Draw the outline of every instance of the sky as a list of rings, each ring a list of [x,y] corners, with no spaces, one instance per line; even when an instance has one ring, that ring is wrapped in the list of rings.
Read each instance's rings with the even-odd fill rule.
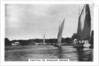
[[[45,38],[57,38],[58,30],[59,26],[62,22],[65,17],[65,21],[62,37],[66,38],[67,37],[72,37],[70,36],[74,35],[72,34],[77,32],[78,18],[81,11],[84,5],[82,4],[6,4],[5,9],[5,37],[9,38],[10,40],[21,39],[28,39],[43,38],[43,37],[45,33]],[[91,13],[92,16],[92,11]],[[92,8],[90,9],[92,10]]]

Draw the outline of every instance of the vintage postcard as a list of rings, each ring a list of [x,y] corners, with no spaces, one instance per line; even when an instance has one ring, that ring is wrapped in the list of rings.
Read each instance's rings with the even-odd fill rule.
[[[1,6],[1,43],[0,42],[1,47],[0,49],[1,55],[1,64],[4,65],[88,65],[92,64],[91,65],[97,64],[98,61],[97,56],[98,47],[97,28],[98,30],[97,25],[95,13],[95,7],[93,2],[89,1],[2,1],[1,4],[2,8]]]

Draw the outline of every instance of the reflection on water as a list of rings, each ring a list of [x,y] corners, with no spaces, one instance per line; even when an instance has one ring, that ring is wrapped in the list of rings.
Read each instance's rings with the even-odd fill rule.
[[[57,54],[59,59],[63,58],[62,47],[58,47],[58,54]]]
[[[88,51],[81,51],[77,52],[78,56],[78,60],[81,61],[92,61],[93,60],[92,57],[92,52]]]
[[[76,60],[81,61],[93,61],[93,57],[92,53],[93,55],[92,50],[88,49],[90,50],[78,49],[76,50],[78,51],[69,52],[65,53],[65,55],[68,54],[73,60],[74,57],[72,56],[75,56],[76,53],[76,58],[77,56]],[[62,48],[63,47],[58,47],[58,54],[57,54],[59,59],[61,59],[65,58],[64,54],[62,51],[63,51]],[[70,59],[68,56],[67,57]],[[67,49],[67,51],[68,51],[68,50]],[[80,51],[79,52],[79,50],[80,50]],[[72,55],[72,54],[73,54],[74,55]]]
[[[6,49],[9,49],[5,51],[5,61],[27,61],[29,59],[35,59],[33,58],[38,59],[69,59],[71,61],[93,61],[93,50],[89,49],[91,50],[86,50],[82,51],[84,50],[80,51],[76,51],[78,50],[76,49],[71,46],[66,46],[58,47],[54,47],[49,45],[45,46],[47,45],[43,45],[39,46],[17,46],[13,48],[14,47],[6,47]]]

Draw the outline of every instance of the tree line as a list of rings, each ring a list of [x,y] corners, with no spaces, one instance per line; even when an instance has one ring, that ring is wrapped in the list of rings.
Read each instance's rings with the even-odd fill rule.
[[[34,39],[22,40],[10,40],[7,38],[5,38],[5,46],[9,46],[13,43],[15,42],[19,42],[21,46],[22,45],[32,45],[36,43],[43,43],[43,39],[39,39],[38,37],[38,39]],[[60,42],[65,43],[72,43],[74,39],[78,38],[77,37],[77,34],[75,33],[70,37],[62,38],[62,41]],[[45,39],[45,43],[51,43],[49,44],[57,43],[57,39],[55,38],[51,38],[53,39]],[[89,42],[93,47],[93,43],[94,39],[93,40],[94,36],[94,32],[92,30],[91,35],[91,37],[89,38],[91,38]]]
[[[15,42],[19,42],[21,46],[22,45],[31,45],[32,43],[32,45],[36,43],[43,43],[43,39],[35,39],[23,40],[11,40],[11,41],[7,38],[5,38],[5,46],[10,46],[11,44]],[[55,38],[51,39],[45,39],[45,43],[51,43],[49,44],[57,43],[57,39]],[[71,43],[72,41],[72,39],[68,37],[66,38],[62,38],[62,41],[60,42],[65,43]]]

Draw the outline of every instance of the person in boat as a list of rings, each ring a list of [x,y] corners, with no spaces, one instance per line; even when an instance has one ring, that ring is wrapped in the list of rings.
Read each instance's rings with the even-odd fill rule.
[[[74,44],[77,44],[77,39],[74,39]]]
[[[74,40],[73,46],[78,49],[78,50],[83,48],[83,43],[84,45],[83,41],[75,39]]]
[[[85,48],[89,48],[91,45],[88,40],[85,40],[84,46]]]

